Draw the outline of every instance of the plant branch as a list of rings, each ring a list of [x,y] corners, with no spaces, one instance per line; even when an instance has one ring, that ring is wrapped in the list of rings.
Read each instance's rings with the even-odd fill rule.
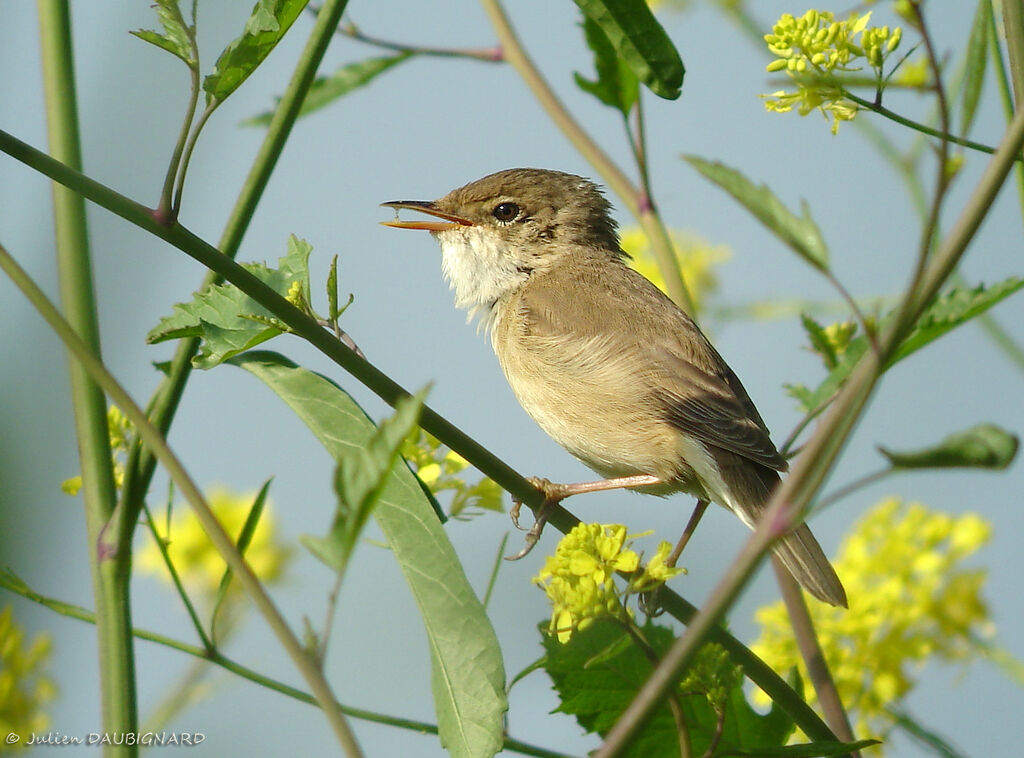
[[[620,753],[636,730],[643,724],[715,626],[759,565],[773,542],[799,519],[810,500],[823,483],[862,412],[883,370],[877,353],[868,350],[858,363],[836,401],[803,450],[792,472],[775,491],[754,531],[684,635],[677,639],[655,671],[606,737],[604,744],[593,754],[595,758],[609,758]],[[959,261],[985,216],[1024,144],[1024,111],[1020,111],[1015,117],[955,224],[930,261],[918,281],[906,293],[897,319],[879,338],[883,358],[897,347],[929,300],[933,297]]]
[[[130,554],[110,553],[105,532],[116,501],[105,397],[102,390],[79,362],[69,360],[72,407],[82,475],[86,528],[96,616],[102,726],[108,734],[136,732],[138,725],[133,643],[131,636]],[[38,7],[45,102],[50,149],[58,160],[75,169],[81,168],[81,159],[70,13],[66,0],[39,0]],[[52,185],[58,275],[61,300],[70,328],[92,354],[100,355],[100,337],[96,307],[84,199],[67,187]],[[107,746],[107,755],[137,755],[137,745]]]
[[[91,377],[110,397],[134,425],[138,434],[164,467],[194,511],[208,537],[225,561],[231,568],[312,690],[346,755],[350,758],[361,758],[362,753],[323,675],[292,631],[255,575],[215,516],[198,488],[159,432],[149,421],[144,412],[133,400],[31,279],[4,248],[0,247],[0,266],[32,304]]]
[[[690,315],[694,315],[693,300],[684,283],[671,240],[651,198],[645,198],[640,191],[572,116],[529,57],[517,36],[499,0],[480,0],[497,35],[506,59],[513,67],[555,124],[619,197],[646,233],[672,299]]]

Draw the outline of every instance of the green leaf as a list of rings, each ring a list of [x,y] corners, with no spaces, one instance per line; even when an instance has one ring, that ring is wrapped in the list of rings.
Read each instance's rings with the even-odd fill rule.
[[[988,58],[988,40],[991,21],[991,0],[979,0],[974,17],[965,56],[965,64],[960,134],[966,138],[974,121],[983,86]]]
[[[606,105],[618,109],[624,117],[628,116],[638,97],[638,81],[632,71],[615,49],[602,29],[591,18],[585,18],[582,25],[587,43],[594,55],[594,63],[597,76],[595,81],[588,80],[578,73],[574,73],[576,84],[583,90],[593,95]]]
[[[817,225],[810,216],[809,208],[805,200],[801,204],[801,216],[794,215],[766,185],[757,186],[738,171],[719,162],[709,162],[695,156],[684,156],[700,173],[726,191],[809,264],[820,271],[827,271],[829,258],[828,248]]]
[[[604,736],[610,730],[651,674],[651,661],[617,621],[598,620],[563,644],[547,633],[546,621],[541,627],[546,653],[544,665],[561,699],[558,711],[572,714],[585,730]],[[793,729],[793,722],[777,707],[765,715],[758,714],[748,704],[742,689],[742,676],[726,656],[722,680],[731,682],[719,705],[725,713],[721,737],[715,755],[740,750],[784,745]],[[640,757],[678,755],[678,736],[669,705],[662,703],[621,755]],[[688,682],[678,694],[689,731],[693,755],[702,755],[719,729],[719,715],[703,692],[695,691]],[[659,658],[664,655],[673,642],[672,630],[649,622],[639,630]]]
[[[164,318],[147,334],[147,342],[153,344],[168,340],[189,337],[200,337],[203,341],[193,363],[196,368],[208,369],[281,333],[273,314],[232,284],[221,284],[208,287],[195,294],[191,302],[175,305],[173,314]],[[244,268],[284,297],[288,295],[293,283],[298,282],[307,297],[309,289],[308,259],[312,248],[304,241],[292,235],[288,242],[288,252],[279,261],[278,269],[272,269],[261,263],[242,264]]]
[[[373,511],[399,457],[399,452],[406,438],[416,426],[423,403],[424,391],[413,397],[402,398],[396,406],[396,413],[378,426],[364,447],[345,450],[337,465],[334,485],[338,500],[333,524],[326,537],[303,536],[300,541],[319,559],[338,572],[343,572],[369,517]]]
[[[245,522],[236,540],[236,547],[241,555],[244,556],[254,534],[263,511],[271,481],[269,478],[260,489],[250,509]],[[211,638],[216,639],[215,633],[218,614],[220,608],[225,598],[233,576],[233,571],[230,565],[227,565],[218,586],[211,614]]]
[[[988,288],[982,284],[970,289],[956,288],[938,296],[925,311],[886,365],[886,369],[962,324],[974,318],[1024,287],[1024,279],[1012,277]],[[799,399],[804,410],[812,410],[827,400],[838,390],[869,346],[864,334],[852,339],[836,366],[815,390],[800,394]],[[895,311],[890,311],[879,323],[878,332],[883,333],[895,317]]]
[[[441,512],[406,465],[396,465],[385,483],[373,514],[410,587],[426,627],[432,663],[432,686],[442,744],[457,758],[491,756],[501,749],[503,738],[503,714],[507,708],[502,657],[497,638],[480,601],[474,593],[439,519]],[[299,367],[276,353],[253,351],[233,358],[230,362],[256,375],[287,403],[337,461],[348,452],[365,448],[376,431],[372,422],[351,397],[327,378]]]
[[[727,758],[735,756],[741,758],[814,758],[849,754],[876,745],[882,744],[880,740],[872,739],[866,739],[848,743],[833,741],[822,741],[768,748],[715,752],[716,758]]]
[[[198,65],[194,40],[195,29],[186,23],[181,13],[178,0],[156,0],[155,6],[160,23],[163,29],[163,34],[150,30],[137,30],[130,33],[176,56],[193,69]]]
[[[621,57],[628,65],[637,78],[659,97],[672,100],[679,97],[685,71],[682,61],[676,48],[644,0],[575,0],[585,17],[598,26]]]
[[[1018,437],[993,424],[983,423],[948,436],[935,446],[912,451],[895,451],[879,446],[878,450],[886,457],[894,468],[903,469],[936,468],[971,468],[1006,469],[1015,457],[1019,444]]]
[[[298,115],[302,117],[325,106],[349,93],[366,85],[378,76],[394,66],[407,60],[414,55],[410,52],[404,52],[394,56],[373,58],[345,65],[329,76],[315,78],[304,100]],[[261,113],[242,122],[242,126],[265,126],[269,124],[275,111],[270,110]]]
[[[837,364],[838,358],[832,344],[827,335],[823,326],[808,314],[804,313],[801,316],[801,321],[808,336],[812,351],[821,356],[827,369],[832,370]]]
[[[262,62],[274,48],[306,5],[309,0],[257,0],[243,33],[224,49],[217,61],[213,72],[203,80],[203,89],[207,94],[207,106],[224,101]]]

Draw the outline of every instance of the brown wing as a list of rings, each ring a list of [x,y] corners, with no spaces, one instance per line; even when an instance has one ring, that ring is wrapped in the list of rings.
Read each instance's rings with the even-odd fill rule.
[[[578,339],[599,338],[630,358],[626,360],[637,376],[639,386],[655,385],[654,400],[664,409],[665,419],[681,431],[705,443],[730,451],[776,471],[787,470],[787,462],[779,455],[758,412],[740,382],[689,317],[645,278],[618,261],[606,259],[589,260],[583,255],[579,265],[560,266],[534,280],[519,305],[529,332],[537,336],[570,335]],[[566,300],[573,301],[573,307],[565,308]]]

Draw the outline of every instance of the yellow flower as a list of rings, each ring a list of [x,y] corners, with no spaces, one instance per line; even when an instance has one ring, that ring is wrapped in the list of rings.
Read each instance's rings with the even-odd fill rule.
[[[45,731],[50,721],[43,710],[44,705],[55,697],[56,689],[52,680],[43,671],[51,654],[51,640],[47,634],[38,634],[26,647],[24,631],[14,620],[11,606],[7,605],[0,613],[0,739],[4,739],[4,746],[9,749],[15,748],[15,743],[7,741],[8,735],[16,735],[21,738],[16,744],[24,746],[24,739],[31,734]]]
[[[126,456],[129,450],[133,426],[129,420],[117,406],[111,405],[108,409],[107,417],[111,451],[114,482],[117,489],[122,486],[124,479],[124,465],[122,457]],[[73,496],[77,495],[82,486],[82,478],[80,474],[64,480],[61,485],[63,493]]]
[[[861,15],[852,12],[846,20],[836,22],[834,14],[811,9],[799,18],[785,13],[764,38],[769,50],[776,58],[766,66],[768,72],[785,72],[795,84],[796,92],[782,90],[761,96],[768,111],[785,112],[796,107],[801,116],[818,109],[827,119],[831,116],[833,134],[837,133],[839,122],[852,120],[858,112],[858,105],[846,97],[837,74],[859,71],[863,62],[874,70],[876,80],[882,82],[882,69],[887,58],[898,46],[902,38],[902,28],[868,27],[871,12]]]
[[[974,513],[956,517],[930,510],[919,503],[906,504],[898,498],[887,498],[866,514],[844,542],[834,566],[845,584],[850,601],[849,611],[814,602],[810,611],[840,696],[864,734],[881,735],[891,723],[886,708],[912,691],[918,671],[930,658],[946,661],[968,660],[989,650],[982,638],[988,627],[988,611],[980,593],[985,570],[963,568],[960,564],[990,538],[991,526]],[[793,638],[785,608],[781,603],[761,608],[755,615],[763,630],[752,649],[778,672],[797,667],[803,677],[805,698],[815,697]]]
[[[488,477],[482,477],[474,484],[469,484],[458,474],[469,467],[469,463],[459,454],[444,447],[438,439],[418,428],[404,441],[401,454],[412,465],[421,481],[436,495],[444,491],[454,492],[448,509],[451,516],[458,517],[468,509],[474,507],[489,510],[501,511],[502,490],[499,485]]]
[[[212,596],[216,591],[227,566],[207,536],[191,508],[179,508],[171,522],[169,533],[160,535],[166,541],[169,557],[184,584]],[[291,556],[291,549],[279,543],[274,519],[267,501],[245,554],[246,560],[260,579],[268,583],[280,578]],[[231,492],[224,488],[215,488],[206,496],[211,508],[229,536],[236,540],[242,530],[255,498],[255,493],[240,494]],[[170,577],[158,546],[149,538],[145,547],[137,552],[134,563],[140,571],[156,574],[169,581]],[[158,532],[166,521],[154,515]]]
[[[578,524],[560,540],[554,555],[548,557],[544,566],[533,581],[544,589],[552,603],[553,608],[549,631],[563,643],[568,641],[574,631],[584,629],[597,618],[608,616],[625,620],[633,615],[623,604],[629,594],[653,589],[682,570],[665,566],[664,561],[672,547],[667,543],[662,543],[654,561],[654,573],[648,568],[636,575],[624,590],[616,585],[617,572],[637,572],[640,556],[628,546],[627,540],[641,535],[627,535],[624,524]]]
[[[718,288],[718,280],[715,268],[731,258],[731,251],[725,245],[713,245],[696,235],[675,231],[671,231],[670,236],[683,279],[698,313]],[[645,233],[638,227],[629,227],[622,230],[620,237],[621,248],[632,258],[629,262],[632,267],[651,281],[663,291],[667,292],[664,279],[656,261]]]

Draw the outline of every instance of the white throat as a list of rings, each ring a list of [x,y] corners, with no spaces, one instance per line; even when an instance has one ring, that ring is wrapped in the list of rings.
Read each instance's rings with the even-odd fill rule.
[[[442,249],[442,268],[445,277],[454,291],[456,307],[468,310],[468,321],[479,315],[484,315],[481,325],[488,329],[492,326],[493,316],[492,306],[500,299],[512,293],[526,281],[528,274],[518,269],[515,261],[496,236],[478,227],[463,228],[434,233]]]

